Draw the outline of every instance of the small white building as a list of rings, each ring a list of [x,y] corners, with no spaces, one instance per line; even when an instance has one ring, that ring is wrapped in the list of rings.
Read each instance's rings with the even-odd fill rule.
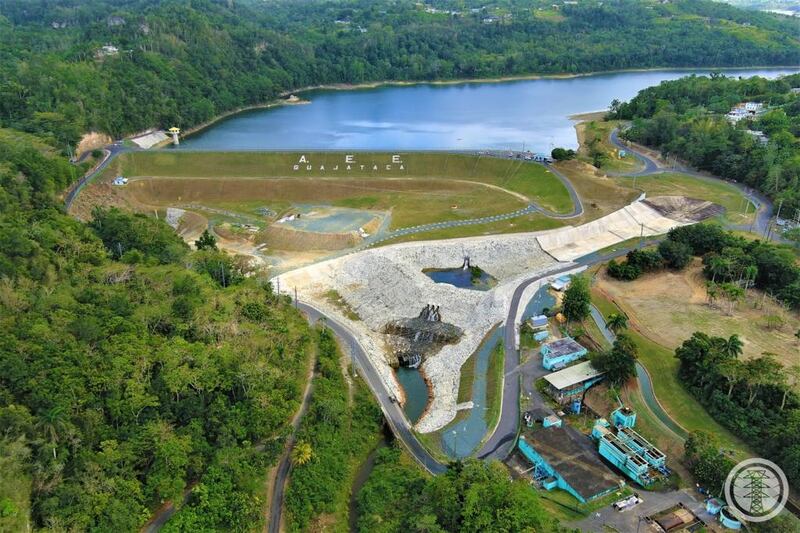
[[[96,51],[95,56],[99,58],[119,55],[119,51],[118,47],[111,45],[103,45],[100,49]]]
[[[744,102],[736,105],[726,116],[727,119],[734,124],[743,119],[752,118],[756,117],[764,113],[764,104],[760,102]]]
[[[115,177],[113,181],[112,182],[113,185],[118,186],[122,186],[127,185],[128,181],[128,178],[126,178],[120,175],[120,176]]]

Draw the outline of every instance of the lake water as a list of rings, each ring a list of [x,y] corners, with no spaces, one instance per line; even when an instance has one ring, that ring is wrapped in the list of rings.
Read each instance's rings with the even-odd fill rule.
[[[606,109],[613,99],[628,100],[643,88],[690,74],[708,74],[710,69],[680,70],[613,73],[571,78],[524,80],[495,83],[488,82],[441,85],[427,84],[342,91],[332,90],[312,91],[301,94],[310,104],[251,111],[235,115],[183,141],[178,149],[227,150],[296,150],[300,149],[421,150],[514,149],[524,148],[547,153],[555,146],[577,148],[577,141],[570,115]],[[753,69],[724,71],[729,76],[760,76],[771,77],[796,72],[796,69]]]

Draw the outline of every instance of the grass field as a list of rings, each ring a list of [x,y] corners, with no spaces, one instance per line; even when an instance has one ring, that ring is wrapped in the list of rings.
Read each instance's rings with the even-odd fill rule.
[[[644,191],[648,196],[671,195],[680,195],[698,199],[711,201],[724,207],[726,211],[722,216],[726,221],[736,224],[748,224],[753,221],[754,211],[752,206],[748,207],[741,192],[734,186],[725,182],[714,180],[708,180],[677,173],[665,173],[635,178],[635,187]],[[634,186],[634,178],[622,177],[614,179],[622,185]],[[749,212],[746,216],[745,211]]]
[[[554,166],[567,177],[574,187],[581,199],[584,209],[584,213],[579,222],[585,222],[599,218],[623,207],[638,197],[640,193],[631,187],[631,182],[621,182],[605,176],[603,172],[582,161],[572,160],[558,163]]]
[[[131,179],[128,187],[113,191],[132,200],[134,205],[160,207],[192,204],[251,217],[266,207],[276,213],[285,213],[298,204],[329,205],[390,213],[389,230],[431,223],[467,220],[511,212],[525,207],[532,201],[549,210],[561,213],[571,211],[572,205],[567,188],[544,166],[516,160],[442,153],[416,153],[396,155],[371,153],[352,155],[356,163],[346,163],[345,153],[194,152],[160,151],[121,154],[103,174],[104,182],[121,173]],[[537,230],[557,227],[560,223],[539,215],[530,215],[513,220],[477,226],[462,226],[424,234],[425,239]],[[408,236],[401,240],[413,240],[421,236]]]
[[[576,125],[576,132],[578,136],[580,147],[578,152],[581,159],[591,163],[593,159],[590,153],[594,150],[605,154],[606,158],[602,166],[602,171],[619,172],[634,172],[644,167],[637,158],[628,152],[621,158],[618,149],[609,140],[611,132],[619,126],[620,121],[606,121],[602,120],[604,113],[583,115],[587,119]]]
[[[708,304],[700,260],[695,260],[693,264],[679,272],[668,271],[646,275],[632,282],[622,282],[608,278],[601,269],[596,281],[598,288],[625,308],[626,312],[634,316],[641,331],[666,348],[674,349],[695,331],[702,331],[711,335],[726,337],[736,333],[744,343],[743,358],[755,358],[766,352],[777,354],[778,359],[785,365],[790,365],[797,361],[798,344],[794,334],[800,327],[800,318],[797,313],[785,309],[756,291],[750,291],[746,301],[742,301],[730,312],[726,302],[713,307]],[[784,326],[767,328],[765,316],[779,315],[784,321]]]
[[[711,432],[718,436],[726,448],[738,450],[742,454],[746,453],[747,448],[745,444],[715,421],[681,384],[677,375],[678,361],[674,356],[674,351],[654,341],[636,329],[636,318],[625,306],[621,308],[604,293],[592,287],[592,300],[600,312],[605,316],[622,311],[627,313],[631,322],[631,327],[627,332],[639,349],[639,359],[653,377],[653,386],[656,397],[672,418],[689,431],[702,430]],[[692,334],[688,331],[687,337]]]
[[[490,356],[487,374],[486,401],[486,410],[484,416],[488,430],[487,434],[484,438],[484,442],[490,436],[498,422],[502,403],[504,363],[504,347],[502,341],[497,344]],[[517,375],[509,379],[520,379]]]

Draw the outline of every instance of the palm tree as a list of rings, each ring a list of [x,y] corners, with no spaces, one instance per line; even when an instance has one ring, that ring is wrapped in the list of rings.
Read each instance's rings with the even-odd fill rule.
[[[732,334],[724,343],[721,350],[723,354],[733,359],[735,359],[743,353],[743,343],[737,334]]]
[[[296,466],[302,465],[308,463],[313,457],[313,451],[310,443],[303,441],[298,441],[293,448],[290,455],[290,459],[293,465]]]
[[[628,325],[628,320],[626,316],[620,313],[614,313],[608,316],[607,323],[607,328],[612,331],[616,334],[622,330],[627,329]]]
[[[56,406],[39,416],[39,419],[36,424],[43,437],[50,442],[53,450],[53,455],[56,459],[56,445],[62,432],[66,427],[66,419],[63,407]]]

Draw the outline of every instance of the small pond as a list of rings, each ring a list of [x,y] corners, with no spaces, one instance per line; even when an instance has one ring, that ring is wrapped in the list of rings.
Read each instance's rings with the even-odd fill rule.
[[[496,285],[496,279],[481,269],[476,267],[465,269],[460,267],[458,268],[436,269],[427,269],[423,270],[424,274],[437,283],[449,284],[459,288],[483,291],[489,290]]]
[[[398,381],[405,393],[406,401],[403,407],[404,413],[413,425],[417,422],[426,408],[429,398],[429,393],[427,385],[419,369],[415,368],[400,367],[395,370]]]

